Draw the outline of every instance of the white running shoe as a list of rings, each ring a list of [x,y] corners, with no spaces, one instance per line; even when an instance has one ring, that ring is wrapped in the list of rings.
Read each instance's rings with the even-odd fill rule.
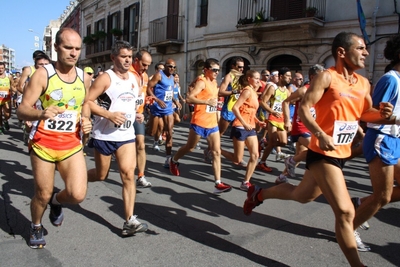
[[[153,146],[153,150],[158,151],[160,151],[160,149],[158,145],[158,143],[154,143]]]
[[[276,184],[288,183],[288,178],[283,174],[281,174],[276,178],[275,183]]]
[[[361,252],[367,252],[371,250],[370,246],[367,245],[363,243],[359,234],[358,231],[354,231],[354,234],[357,246],[357,250]]]
[[[140,188],[142,188],[151,187],[152,185],[151,183],[146,180],[145,176],[141,176],[136,182],[136,186]]]
[[[277,161],[284,160],[288,155],[282,152],[279,152],[275,154],[275,161]]]
[[[285,166],[289,176],[293,178],[297,175],[295,173],[296,163],[293,163],[293,156],[290,156],[286,158],[284,162]]]

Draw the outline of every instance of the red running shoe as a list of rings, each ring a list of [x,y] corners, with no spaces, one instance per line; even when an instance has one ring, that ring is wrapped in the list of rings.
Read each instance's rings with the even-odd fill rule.
[[[247,193],[247,198],[244,203],[243,208],[243,210],[244,214],[248,216],[251,215],[252,210],[257,206],[263,203],[264,202],[259,201],[257,197],[257,196],[261,191],[262,189],[259,187],[255,185],[251,185],[248,190]]]
[[[170,157],[169,163],[169,167],[171,174],[172,174],[176,176],[180,176],[180,172],[178,166],[179,168],[179,162],[173,162],[172,157]]]
[[[233,188],[229,185],[225,184],[221,182],[222,183],[215,184],[215,187],[214,194],[218,194],[224,192],[228,192]]]
[[[257,169],[267,172],[272,172],[272,168],[268,167],[265,163],[261,163],[261,162],[257,164]]]

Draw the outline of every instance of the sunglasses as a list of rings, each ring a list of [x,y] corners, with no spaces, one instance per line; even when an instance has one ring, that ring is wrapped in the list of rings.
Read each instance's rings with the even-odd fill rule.
[[[176,66],[172,65],[166,65],[166,67],[174,69],[176,69]]]
[[[237,66],[238,69],[243,69],[245,67],[243,66]]]
[[[215,73],[219,72],[221,70],[216,68],[215,68],[211,68],[209,69]]]
[[[263,74],[263,76],[269,77],[271,75],[267,74]]]

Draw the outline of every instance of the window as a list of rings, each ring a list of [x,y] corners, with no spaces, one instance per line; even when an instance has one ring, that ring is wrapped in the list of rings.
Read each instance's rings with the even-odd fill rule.
[[[198,0],[198,20],[197,27],[205,26],[207,25],[208,15],[208,0]]]
[[[275,18],[277,20],[295,19],[304,17],[304,11],[306,7],[306,0],[271,0],[271,17]]]
[[[105,32],[105,19],[98,20],[100,21],[95,22],[95,33],[94,33],[96,36],[94,52],[103,52],[105,49],[105,43],[106,38],[105,37],[100,35],[99,32]]]
[[[112,33],[111,34],[112,29],[121,29],[120,24],[121,26],[120,19],[120,11],[119,11],[112,14],[107,17],[107,50],[110,50],[115,41],[115,38]]]
[[[137,48],[138,46],[137,42],[138,38],[139,13],[139,3],[134,3],[134,4],[124,9],[124,32],[123,39],[129,42],[133,47]]]

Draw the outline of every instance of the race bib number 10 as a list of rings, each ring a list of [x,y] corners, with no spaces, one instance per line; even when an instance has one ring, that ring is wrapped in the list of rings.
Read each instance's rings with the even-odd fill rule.
[[[334,144],[337,145],[344,145],[348,144],[352,142],[357,132],[359,126],[357,121],[352,122],[346,121],[335,121],[334,126],[334,130],[333,134]]]
[[[75,111],[65,110],[63,114],[58,114],[55,120],[50,120],[48,119],[44,121],[44,129],[47,130],[55,132],[74,132],[76,127],[77,119],[77,115],[78,117],[77,111]]]

